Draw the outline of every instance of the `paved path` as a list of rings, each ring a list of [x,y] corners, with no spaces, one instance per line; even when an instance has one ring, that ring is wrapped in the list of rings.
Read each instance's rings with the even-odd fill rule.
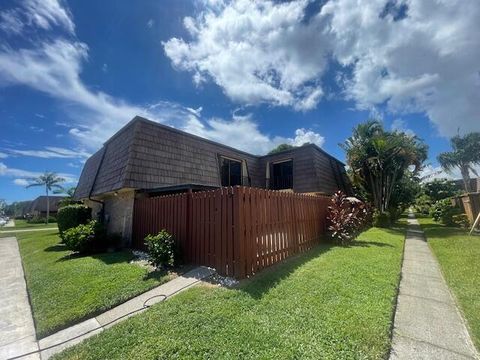
[[[12,233],[12,234],[20,232],[44,231],[57,230],[58,230],[58,227],[52,227],[50,228],[34,228],[24,229],[10,230],[6,230],[0,231],[0,234],[5,234]]]
[[[389,359],[430,359],[434,360],[449,359],[478,359],[478,355],[468,333],[463,319],[441,273],[439,265],[432,253],[426,241],[419,225],[413,214],[409,214],[409,225],[406,239],[402,275],[394,324],[392,351]]]
[[[34,324],[29,303],[21,260],[18,247],[17,241],[15,237],[0,238],[0,359],[6,359],[26,353],[38,350],[38,345],[36,341]],[[34,354],[27,359],[40,359],[39,354]]]
[[[30,306],[27,295],[26,286],[17,241],[15,237],[0,238],[0,360],[8,359],[19,356],[23,359],[40,359],[44,360],[59,352],[120,322],[147,309],[149,306],[164,300],[186,289],[199,283],[208,277],[214,274],[214,270],[204,267],[198,267],[170,281],[140,295],[97,316],[44,338],[37,342]]]

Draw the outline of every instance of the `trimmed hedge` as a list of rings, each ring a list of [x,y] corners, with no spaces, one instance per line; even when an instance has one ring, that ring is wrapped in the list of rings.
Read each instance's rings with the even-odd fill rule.
[[[87,253],[92,252],[93,245],[95,240],[95,231],[98,223],[94,220],[86,224],[81,224],[75,227],[70,228],[65,230],[62,235],[63,241],[68,249],[75,252],[83,253]]]
[[[78,225],[87,224],[91,219],[91,209],[83,205],[76,204],[74,205],[70,205],[60,208],[57,214],[57,220],[59,231],[61,235],[67,230],[71,228],[77,227]]]

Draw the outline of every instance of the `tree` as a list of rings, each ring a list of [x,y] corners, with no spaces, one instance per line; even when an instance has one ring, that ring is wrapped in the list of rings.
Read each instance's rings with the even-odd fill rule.
[[[390,207],[390,199],[395,188],[401,181],[406,174],[417,175],[427,157],[428,148],[426,144],[417,137],[396,131],[390,132],[385,130],[380,122],[376,120],[370,120],[355,127],[353,133],[341,146],[347,153],[347,162],[351,170],[352,182],[362,190],[380,213],[387,211]]]
[[[66,194],[67,196],[58,203],[62,207],[69,205],[82,203],[74,199],[74,195],[76,188],[77,187],[70,187],[65,189],[59,190],[55,190],[54,193],[57,194]]]
[[[440,153],[437,158],[441,166],[446,172],[451,173],[455,168],[459,168],[460,170],[466,192],[471,192],[470,179],[470,171],[478,177],[479,176],[474,167],[476,165],[480,165],[480,132],[473,132],[463,136],[457,135],[453,137],[450,141],[453,151]]]
[[[3,215],[5,212],[7,208],[7,204],[5,200],[4,199],[0,199],[0,215]]]
[[[63,190],[63,188],[60,184],[66,181],[55,173],[51,172],[46,172],[37,178],[29,179],[34,182],[28,185],[27,184],[27,188],[38,186],[44,186],[45,188],[47,200],[47,207],[46,222],[48,225],[49,213],[50,212],[49,205],[49,192],[55,189],[58,190]]]
[[[423,184],[422,189],[425,194],[434,202],[450,197],[455,196],[458,191],[457,187],[452,180],[444,179],[434,179],[433,181]]]
[[[296,146],[284,143],[277,146],[277,147],[271,150],[268,154],[269,155],[273,154],[287,150],[288,150],[296,148]]]

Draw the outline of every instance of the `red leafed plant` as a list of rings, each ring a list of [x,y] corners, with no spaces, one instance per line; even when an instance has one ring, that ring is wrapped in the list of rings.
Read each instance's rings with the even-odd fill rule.
[[[329,234],[334,241],[342,245],[346,245],[354,241],[355,239],[368,223],[369,211],[367,204],[354,197],[348,197],[341,191],[337,191],[331,198],[331,203],[328,209],[327,219]]]

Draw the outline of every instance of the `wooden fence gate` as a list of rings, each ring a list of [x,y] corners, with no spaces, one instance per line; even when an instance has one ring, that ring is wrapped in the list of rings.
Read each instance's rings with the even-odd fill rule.
[[[219,274],[239,278],[244,278],[293,255],[308,250],[317,243],[325,232],[326,214],[329,201],[329,197],[299,194],[237,186],[194,193],[187,193],[140,199],[135,199],[133,226],[133,246],[139,248],[144,248],[144,237],[149,234],[155,234],[164,229],[173,234],[180,248],[185,261],[215,268]]]

